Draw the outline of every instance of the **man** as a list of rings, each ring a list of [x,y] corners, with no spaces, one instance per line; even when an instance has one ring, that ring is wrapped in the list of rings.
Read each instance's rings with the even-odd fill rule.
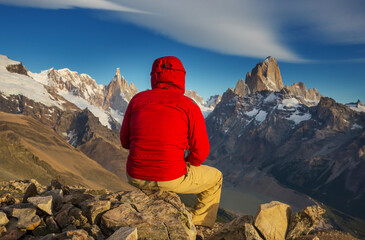
[[[123,147],[130,150],[127,163],[127,176],[131,184],[141,189],[168,191],[185,194],[197,194],[198,199],[193,211],[193,224],[212,228],[216,218],[220,198],[222,183],[222,173],[218,170],[208,166],[202,165],[209,153],[209,143],[204,119],[199,107],[189,98],[184,96],[185,88],[185,70],[180,60],[175,57],[163,57],[155,60],[152,67],[151,78],[152,90],[143,91],[134,96],[127,108],[123,121],[120,138]],[[189,150],[188,156],[184,158],[185,150]]]

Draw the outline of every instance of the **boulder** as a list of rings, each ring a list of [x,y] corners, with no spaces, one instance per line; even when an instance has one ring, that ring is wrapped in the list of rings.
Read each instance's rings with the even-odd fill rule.
[[[139,238],[154,239],[195,239],[196,231],[192,221],[192,216],[184,207],[179,198],[176,194],[168,192],[151,192],[145,193],[141,191],[133,191],[131,192],[122,194],[120,197],[121,205],[103,214],[101,221],[100,226],[104,233],[110,235],[119,228],[128,226],[137,228]],[[113,196],[114,200],[119,197]]]
[[[259,231],[265,239],[276,240],[284,240],[285,238],[287,229],[289,222],[290,217],[292,210],[290,206],[286,204],[276,201],[272,201],[272,202],[260,205],[259,209],[254,218],[254,225]]]
[[[62,206],[63,194],[63,190],[59,189],[54,189],[56,190],[52,190],[41,193],[41,196],[52,196],[52,204],[53,210],[58,211]]]
[[[34,197],[34,196],[38,195],[38,193],[36,185],[33,183],[31,183],[26,190],[23,197],[23,201],[21,202],[26,203],[27,203],[27,199],[30,197]]]
[[[41,219],[40,218],[36,213],[36,209],[28,207],[28,205],[19,205],[17,206],[9,208],[10,207],[8,207],[4,209],[7,213],[9,215],[14,218],[18,219],[16,226],[19,229],[33,230],[41,223]]]
[[[288,229],[288,233],[286,239],[290,239],[290,240],[298,238],[299,236],[306,235],[322,220],[322,216],[325,212],[325,210],[318,206],[309,206],[304,209],[294,214],[291,218],[290,224]]]
[[[212,236],[208,239],[214,240],[218,240],[225,239],[223,240],[248,239],[254,239],[261,240],[261,238],[256,238],[250,237],[253,236],[257,236],[259,237],[259,235],[255,229],[252,225],[253,221],[253,217],[248,215],[245,215],[238,217],[233,220],[227,224],[224,225],[221,230],[217,232]],[[245,237],[248,236],[249,238]]]
[[[36,207],[49,215],[52,215],[52,205],[53,197],[51,196],[47,196],[41,197],[43,196],[39,196],[35,197],[29,197],[27,200],[28,202],[33,204]]]
[[[20,202],[19,200],[14,197],[11,193],[5,193],[1,195],[0,196],[0,207],[2,207],[15,204]]]
[[[100,218],[102,214],[103,213],[107,211],[111,208],[111,203],[112,202],[108,201],[103,200],[105,201],[100,201],[90,202],[82,205],[82,209],[84,214],[88,219],[90,224],[100,223]]]
[[[92,226],[84,227],[84,230],[88,232],[89,236],[93,237],[96,240],[104,240],[105,238],[101,230],[98,226],[99,225],[90,225]]]
[[[8,219],[6,214],[5,213],[0,211],[0,227],[3,226],[5,226],[9,221],[9,219]]]
[[[50,232],[55,233],[60,233],[61,231],[53,217],[54,216],[50,216],[46,218],[46,223],[48,228]]]
[[[138,239],[137,228],[129,227],[121,227],[110,236],[107,240],[136,240]]]

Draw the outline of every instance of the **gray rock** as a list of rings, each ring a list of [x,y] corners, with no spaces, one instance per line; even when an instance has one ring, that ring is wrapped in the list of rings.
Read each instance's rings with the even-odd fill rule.
[[[253,221],[253,217],[248,215],[244,215],[239,217],[224,225],[221,230],[215,233],[210,239],[213,240],[218,240],[225,239],[223,240],[245,239],[246,233],[245,223],[246,224],[251,225]]]
[[[54,189],[56,190],[47,191],[42,193],[41,196],[52,196],[52,202],[53,210],[57,211],[62,207],[63,191],[60,189]]]
[[[244,223],[245,235],[245,239],[248,240],[263,240],[257,231],[252,224],[246,223]]]
[[[82,204],[82,209],[84,214],[88,219],[90,224],[99,224],[102,213],[106,212],[107,211],[111,208],[111,202],[109,201],[93,201],[95,202],[90,202],[83,205]]]
[[[6,225],[9,221],[9,219],[8,219],[6,214],[5,213],[0,211],[0,226],[2,226]]]
[[[18,219],[16,226],[19,229],[34,230],[41,222],[40,216],[36,215],[36,209],[27,207],[27,205],[20,205],[12,208],[8,208],[4,209],[8,214],[9,215],[13,217]]]
[[[83,228],[88,232],[89,236],[93,237],[96,240],[104,240],[105,238],[100,228],[96,225],[92,225],[88,227]]]
[[[52,215],[52,205],[53,197],[51,196],[47,196],[41,197],[43,196],[39,196],[35,197],[29,197],[27,201],[31,203],[39,209],[48,214],[48,215]]]
[[[288,228],[288,231],[286,239],[295,239],[299,237],[299,236],[306,235],[322,220],[322,216],[325,212],[325,210],[318,206],[309,206],[304,209],[294,214],[291,218],[290,224]]]
[[[55,233],[60,233],[61,231],[53,217],[54,216],[50,216],[46,218],[46,222],[47,226],[50,231],[50,232]]]
[[[115,231],[121,227],[138,227],[138,238],[157,239],[168,239],[169,237],[172,239],[195,239],[196,231],[192,221],[192,215],[186,210],[176,194],[167,192],[151,193],[150,196],[140,191],[133,191],[126,194],[121,195],[120,200],[123,204],[103,214],[101,221],[100,226],[104,233],[111,235]]]
[[[138,239],[137,228],[129,227],[121,227],[110,236],[107,240],[136,240]]]
[[[55,218],[55,220],[59,226],[63,229],[70,225],[77,227],[79,227],[83,226],[87,223],[87,219],[82,213],[81,209],[78,208],[74,206],[70,203],[66,203],[61,209]]]
[[[23,201],[21,202],[26,203],[28,198],[31,197],[37,196],[38,194],[37,188],[35,184],[33,183],[31,183],[26,190],[23,197]]]

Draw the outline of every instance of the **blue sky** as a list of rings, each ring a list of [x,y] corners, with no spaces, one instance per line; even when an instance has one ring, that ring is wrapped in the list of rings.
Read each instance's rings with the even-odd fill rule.
[[[290,85],[300,81],[310,88],[317,88],[322,95],[331,97],[342,103],[360,100],[365,103],[365,2],[361,0],[311,0],[301,1],[279,0],[226,0],[187,0],[183,1],[171,0],[32,0],[0,0],[0,53],[22,62],[33,73],[53,67],[57,69],[66,68],[82,73],[87,73],[100,84],[109,84],[118,66],[128,82],[134,82],[140,92],[150,87],[150,78],[149,74],[153,60],[162,56],[173,55],[181,59],[187,71],[186,88],[195,90],[205,98],[215,94],[222,94],[227,88],[231,87],[258,63],[268,56],[273,56],[278,60],[284,84]]]

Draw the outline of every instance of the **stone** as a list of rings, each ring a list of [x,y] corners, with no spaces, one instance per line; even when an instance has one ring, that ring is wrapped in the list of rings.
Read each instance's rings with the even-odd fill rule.
[[[22,205],[11,208],[4,209],[9,213],[7,214],[11,216],[18,219],[16,226],[19,229],[33,230],[41,223],[41,219],[40,218],[36,213],[36,209],[27,207],[27,205]]]
[[[21,202],[26,203],[28,198],[31,197],[37,196],[38,194],[37,188],[35,184],[33,183],[31,183],[26,190],[23,197],[23,201]]]
[[[246,231],[245,224],[252,225],[253,219],[253,217],[248,215],[244,215],[239,217],[238,217],[223,226],[219,231],[214,234],[208,239],[215,240],[219,240],[223,239],[227,240],[234,239],[245,239],[245,233]]]
[[[129,227],[121,227],[110,236],[107,240],[136,240],[138,239],[137,228]]]
[[[265,239],[276,240],[284,240],[285,238],[288,225],[292,209],[289,205],[276,201],[272,201],[272,202],[260,205],[259,209],[254,218],[254,225]]]
[[[48,215],[52,215],[52,205],[53,197],[51,196],[47,196],[41,197],[43,196],[39,196],[35,197],[29,197],[27,201],[31,203],[39,209],[48,214]]]
[[[84,227],[83,229],[88,232],[89,236],[93,237],[96,240],[104,240],[105,238],[101,230],[98,226],[99,225],[90,225],[92,226]]]
[[[50,216],[46,218],[46,222],[47,226],[50,231],[50,232],[55,233],[60,233],[61,231],[53,217],[54,216]]]
[[[0,237],[7,232],[7,230],[5,226],[0,226]]]
[[[5,213],[0,211],[0,227],[3,226],[5,226],[9,221],[9,219],[8,219],[6,214]]]
[[[192,222],[192,215],[186,210],[176,194],[168,192],[158,192],[144,193],[140,191],[133,191],[121,195],[120,200],[123,203],[119,206],[102,214],[100,226],[103,231],[108,237],[121,227],[136,227],[138,230],[138,237],[142,239],[168,239],[169,237],[172,239],[195,239],[196,231],[194,224]]]
[[[52,204],[53,210],[58,211],[59,211],[62,206],[63,195],[63,191],[60,189],[54,189],[56,190],[47,191],[42,193],[41,196],[52,196]]]
[[[245,239],[248,240],[263,240],[262,238],[252,224],[246,223],[244,223],[245,235]]]
[[[303,235],[307,235],[322,219],[322,214],[324,214],[325,210],[318,206],[309,206],[304,209],[292,215],[287,234],[287,239],[291,240]]]
[[[65,196],[64,195],[63,202],[64,203],[72,203],[72,204],[77,206],[81,206],[82,203],[95,197],[91,196],[93,195],[88,194],[76,193],[77,194],[73,194]]]
[[[0,196],[0,207],[2,207],[15,204],[20,202],[19,200],[14,197],[11,193],[5,193]]]
[[[68,231],[62,235],[66,236],[65,237],[64,239],[81,240],[89,240],[89,238],[88,233],[84,230],[80,229],[78,230]]]
[[[82,209],[84,214],[88,219],[90,224],[95,224],[95,223],[99,224],[100,223],[100,219],[102,214],[107,211],[111,208],[111,202],[109,201],[95,201],[93,202],[92,202],[82,205]]]
[[[32,234],[35,236],[44,236],[50,233],[48,228],[47,227],[46,223],[41,218],[41,222],[32,232]]]
[[[14,240],[19,239],[26,234],[26,230],[15,229],[13,230],[8,231],[3,235],[1,236],[1,240]]]
[[[75,227],[80,227],[86,224],[87,223],[87,219],[82,213],[81,209],[77,208],[70,203],[68,203],[64,205],[63,206],[55,218],[55,220],[59,226],[63,229],[70,225],[77,226]]]

